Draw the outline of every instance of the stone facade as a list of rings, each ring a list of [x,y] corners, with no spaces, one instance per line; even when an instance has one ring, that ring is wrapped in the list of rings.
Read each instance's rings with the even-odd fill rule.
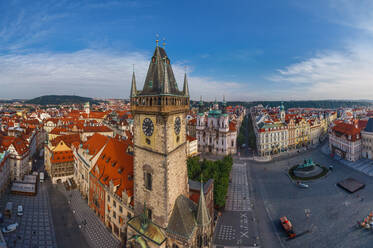
[[[206,247],[210,242],[212,235],[209,216],[204,199],[204,194],[201,194],[201,199],[197,208],[196,204],[188,198],[189,189],[188,184],[187,164],[186,115],[189,109],[189,92],[187,79],[185,74],[183,91],[178,90],[169,60],[164,49],[157,46],[153,55],[142,92],[136,89],[135,77],[133,74],[131,90],[131,106],[134,119],[134,212],[135,216],[128,221],[127,240],[127,247]],[[206,237],[206,242],[201,242],[201,246],[197,246],[197,237],[205,237],[196,234],[203,233]]]

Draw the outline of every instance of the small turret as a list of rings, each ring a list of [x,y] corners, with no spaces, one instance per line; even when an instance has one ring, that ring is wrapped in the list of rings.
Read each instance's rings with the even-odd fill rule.
[[[130,97],[136,97],[137,95],[136,81],[135,77],[135,73],[133,70],[132,80],[131,89],[131,93]]]
[[[184,96],[189,97],[189,91],[188,82],[187,75],[185,72],[184,79],[183,94]]]
[[[201,181],[200,196],[198,206],[197,217],[196,222],[197,220],[197,225],[203,228],[210,224],[211,219],[210,218],[208,210],[206,204],[204,195],[203,184],[202,179]]]

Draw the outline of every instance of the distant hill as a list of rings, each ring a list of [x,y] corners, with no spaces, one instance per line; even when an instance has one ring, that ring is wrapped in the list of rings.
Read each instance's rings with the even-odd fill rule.
[[[357,101],[351,100],[314,100],[316,101],[308,100],[310,101],[304,100],[306,101],[284,101],[284,105],[286,109],[291,108],[315,108],[336,109],[342,107],[351,107],[368,106],[372,106],[373,102],[370,100],[355,100]],[[226,105],[242,105],[246,107],[250,107],[258,105],[258,104],[262,104],[263,106],[276,107],[281,105],[281,101],[256,101],[252,102],[234,101],[229,101]],[[191,101],[192,106],[198,107],[199,101]],[[205,106],[210,106],[212,103],[203,102]],[[218,103],[221,104],[221,102]]]
[[[78,96],[70,95],[44,95],[46,96],[41,96],[36,98],[25,101],[26,104],[50,105],[71,104],[81,104],[86,102],[90,102],[92,104],[96,104],[97,102],[98,101],[92,99],[92,98]]]

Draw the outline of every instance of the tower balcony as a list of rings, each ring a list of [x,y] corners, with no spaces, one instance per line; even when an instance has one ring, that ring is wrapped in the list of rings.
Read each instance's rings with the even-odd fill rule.
[[[165,114],[180,112],[187,112],[190,107],[190,101],[189,97],[184,96],[166,95],[155,95],[153,96],[139,96],[131,98],[131,111],[134,113],[147,113],[151,112]]]

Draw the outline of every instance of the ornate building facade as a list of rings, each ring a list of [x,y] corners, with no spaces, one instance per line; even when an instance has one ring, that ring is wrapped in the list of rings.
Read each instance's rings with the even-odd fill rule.
[[[215,155],[224,155],[235,154],[237,150],[236,148],[237,130],[237,122],[229,120],[229,115],[225,112],[226,108],[226,104],[224,99],[223,104],[223,111],[219,109],[218,105],[216,102],[211,110],[206,113],[202,110],[202,101],[200,104],[199,112],[197,116],[196,131],[196,137],[198,141],[198,152],[217,154]]]
[[[209,247],[212,235],[211,219],[205,203],[204,194],[201,194],[198,205],[189,199],[187,164],[186,115],[189,110],[189,94],[188,83],[185,75],[183,91],[179,91],[173,72],[170,61],[164,49],[157,44],[155,51],[152,57],[142,91],[137,90],[135,77],[133,77],[131,89],[131,106],[134,119],[134,216],[128,221],[127,238],[127,247]]]

